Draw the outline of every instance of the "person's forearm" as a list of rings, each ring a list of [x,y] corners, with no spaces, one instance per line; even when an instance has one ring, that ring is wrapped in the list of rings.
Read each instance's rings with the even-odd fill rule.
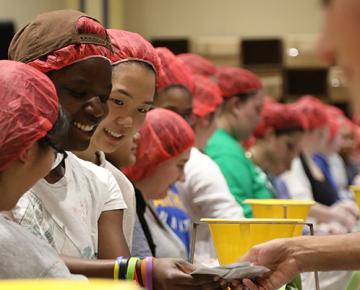
[[[353,270],[360,269],[360,233],[355,233],[353,234],[316,237],[302,237],[293,239],[289,239],[289,248],[298,264],[301,272],[340,270]]]
[[[114,265],[115,261],[113,260],[92,260],[80,258],[65,256],[60,256],[66,265],[69,269],[71,273],[76,274],[81,274],[87,277],[104,278],[113,278],[114,269]]]

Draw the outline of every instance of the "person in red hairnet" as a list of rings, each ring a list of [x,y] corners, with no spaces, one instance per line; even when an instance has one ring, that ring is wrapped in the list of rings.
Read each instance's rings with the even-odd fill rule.
[[[190,71],[195,75],[199,75],[210,78],[210,79],[215,80],[216,80],[216,66],[206,58],[194,53],[185,53],[183,54],[179,54],[178,53],[177,58],[181,59]]]
[[[134,134],[139,130],[143,123],[146,113],[152,108],[158,76],[161,70],[160,61],[156,52],[152,45],[137,33],[114,29],[107,29],[112,42],[114,52],[111,56],[112,65],[113,69],[112,78],[113,87],[108,101],[109,109],[109,113],[97,128],[91,140],[90,145],[87,150],[75,153],[81,158],[106,168],[110,170],[116,178],[120,188],[122,191],[128,208],[124,211],[123,228],[126,240],[130,250],[133,256],[152,256],[149,248],[147,252],[145,248],[132,250],[133,236],[136,213],[135,208],[135,196],[133,187],[127,178],[116,168],[109,163],[105,158],[105,154],[111,154],[115,157],[123,152],[116,152],[121,145],[132,139]],[[137,236],[135,243],[140,240]]]
[[[307,129],[303,137],[302,146],[302,151],[299,157],[294,159],[291,166],[291,170],[285,173],[281,177],[287,186],[291,199],[314,200],[318,202],[312,209],[310,215],[315,218],[318,223],[323,223],[331,225],[330,229],[324,229],[325,233],[338,233],[350,231],[356,223],[357,215],[352,206],[348,206],[347,202],[341,200],[336,191],[317,163],[313,160],[314,154],[322,151],[324,147],[328,146],[329,134],[329,115],[327,114],[325,105],[317,98],[310,96],[304,96],[296,103],[296,107],[306,119],[307,123]]]
[[[160,78],[154,103],[156,107],[162,107],[174,111],[183,117],[191,126],[192,122],[192,96],[194,88],[194,85],[191,72],[187,68],[184,63],[180,60],[168,49],[164,47],[158,47],[156,50],[160,58],[163,70],[162,75]]]
[[[249,138],[255,129],[260,119],[260,114],[264,99],[261,81],[256,75],[249,71],[241,68],[223,66],[218,68],[217,74],[218,84],[222,92],[224,102],[217,118],[217,129],[213,135],[209,139],[205,148],[205,152],[218,164],[236,201],[242,206],[246,217],[252,217],[251,207],[242,203],[244,199],[265,198],[272,198],[272,193],[268,186],[266,175],[246,156],[245,151],[239,143]]]
[[[181,241],[166,224],[161,222],[154,208],[151,204],[152,200],[160,199],[165,197],[170,186],[177,181],[184,179],[184,167],[190,155],[190,149],[194,142],[194,136],[193,132],[187,123],[177,114],[168,110],[159,108],[151,111],[147,114],[144,125],[139,132],[141,136],[138,145],[135,164],[130,167],[124,168],[124,172],[134,184],[137,200],[137,214],[149,244],[155,254],[156,257],[176,257],[187,258],[186,250]]]
[[[60,141],[67,133],[68,127],[65,115],[59,110],[58,99],[55,88],[48,77],[35,69],[22,63],[2,60],[0,64],[1,74],[0,81],[0,210],[4,211],[12,209],[20,197],[38,180],[46,175],[50,170],[59,149]],[[1,246],[0,255],[0,279],[58,278],[67,279],[74,279],[78,277],[72,275],[54,250],[50,247],[48,243],[36,237],[26,229],[11,221],[4,216],[0,214],[0,242]]]
[[[193,75],[193,79],[195,87],[193,95],[193,130],[195,134],[195,145],[191,150],[190,158],[184,169],[185,181],[176,183],[175,186],[186,210],[192,220],[197,221],[204,217],[213,218],[243,218],[243,212],[241,207],[232,195],[228,187],[225,179],[216,163],[210,158],[202,152],[208,139],[216,129],[216,115],[223,101],[220,89],[215,83],[208,78],[200,75]],[[197,239],[202,245],[198,244],[196,251],[197,261],[217,256],[211,253],[210,240],[210,234],[208,230],[203,227],[199,227],[197,235]]]
[[[341,200],[348,200],[354,214],[358,217],[358,208],[353,200],[353,194],[347,189],[351,183],[348,183],[348,179],[344,161],[339,153],[344,142],[344,131],[347,130],[346,126],[344,113],[339,108],[329,105],[324,105],[326,113],[328,114],[328,139],[327,144],[323,147],[314,155],[314,159],[321,169],[323,173],[330,182],[335,190],[337,191],[338,195]]]
[[[266,290],[276,290],[300,272],[342,270],[360,270],[360,233],[352,233],[352,234],[317,237],[305,237],[289,239],[279,239],[254,247],[244,256],[243,260],[270,267],[271,271],[258,280],[252,282],[248,280],[244,281],[244,286],[239,285],[237,289]],[[358,52],[360,48],[360,42],[357,36],[360,32],[359,18],[360,8],[360,2],[344,0],[323,0],[325,11],[324,26],[319,43],[318,54],[329,64],[337,63],[344,71],[353,96],[358,99],[360,90],[360,58]]]
[[[260,167],[267,175],[273,186],[274,190],[274,195],[278,198],[290,198],[287,192],[278,191],[276,177],[290,169],[292,160],[300,154],[301,150],[301,141],[306,128],[306,124],[305,120],[300,113],[293,105],[285,105],[275,102],[268,102],[266,101],[262,109],[260,121],[254,133],[256,139],[255,144],[248,150],[249,155],[256,165]]]
[[[119,187],[110,171],[80,159],[68,151],[68,158],[56,160],[55,168],[46,178],[39,181],[21,198],[13,212],[16,221],[32,230],[35,235],[47,241],[62,257],[71,271],[89,276],[100,276],[105,274],[99,270],[101,262],[95,260],[115,256],[129,256],[129,252],[122,229],[122,220],[123,210],[127,207]],[[67,150],[84,150],[89,146],[90,140],[100,122],[108,113],[107,101],[112,87],[111,77],[112,69],[109,58],[113,49],[106,29],[95,19],[75,10],[59,10],[41,14],[16,33],[9,47],[9,57],[27,64],[47,74],[55,86],[62,106],[70,121],[69,133],[62,141],[61,148]],[[115,262],[111,261],[107,263],[113,267]]]
[[[192,75],[183,62],[176,57],[168,48],[160,47],[156,49],[161,61],[163,70],[160,78],[157,93],[154,102],[155,107],[159,107],[168,109],[178,114],[192,126],[193,120],[192,109],[193,105],[192,101],[194,89],[194,84]],[[167,223],[183,242],[188,252],[190,249],[190,227],[191,221],[187,213],[185,208],[180,199],[176,186],[172,186],[164,199],[155,201],[154,204],[160,217]]]

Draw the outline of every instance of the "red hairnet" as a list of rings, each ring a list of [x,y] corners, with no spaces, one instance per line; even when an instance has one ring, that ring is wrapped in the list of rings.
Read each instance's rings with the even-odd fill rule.
[[[217,70],[215,65],[207,59],[197,54],[191,53],[183,53],[185,54],[180,54],[176,56],[181,59],[190,71],[194,74],[198,74],[207,77],[215,76]]]
[[[248,70],[236,67],[221,66],[217,68],[216,77],[224,99],[229,98],[236,95],[249,93],[250,92],[260,90],[263,88],[261,81],[256,75]]]
[[[191,72],[187,68],[184,63],[180,60],[168,49],[164,47],[157,47],[155,49],[161,61],[162,69],[162,75],[160,76],[158,89],[160,90],[174,85],[181,85],[188,89],[191,92],[193,92],[194,88]]]
[[[192,129],[182,117],[172,111],[160,108],[157,108],[147,113],[143,127],[139,131],[141,137],[138,143],[138,147],[136,155],[136,163],[132,166],[124,169],[125,174],[133,181],[141,180],[151,175],[159,164],[163,162],[176,157],[194,145],[194,134]]]
[[[161,63],[158,55],[151,43],[146,40],[141,36],[139,34],[117,29],[108,29],[107,31],[110,37],[113,47],[114,52],[111,57],[111,60],[114,65],[121,62],[132,60],[148,63],[154,70],[158,75],[161,70]]]
[[[222,97],[221,92],[218,86],[208,78],[200,75],[193,75],[193,78],[195,87],[193,95],[193,114],[200,117],[204,117],[207,114],[216,111],[216,110],[222,102]]]
[[[17,159],[19,155],[26,151],[37,141],[46,135],[56,121],[58,112],[58,100],[55,88],[53,84],[47,76],[33,68],[25,64],[17,62],[2,60],[0,64],[1,75],[0,76],[0,170],[6,169],[10,162]]]
[[[10,45],[9,52],[9,57],[14,60],[25,62],[37,69],[45,73],[50,71],[59,70],[74,63],[93,57],[103,57],[109,59],[111,52],[111,43],[105,28],[96,20],[78,11],[66,10],[62,10],[45,13],[40,15],[16,34]]]
[[[306,129],[306,123],[299,110],[298,110],[292,105],[286,105],[282,104],[272,101],[266,101],[264,104],[262,109],[260,121],[253,135],[257,138],[263,137],[267,129],[271,128],[276,132],[290,132],[294,130],[298,130],[301,131]]]
[[[326,127],[328,122],[328,116],[325,110],[324,104],[318,99],[312,96],[303,96],[294,104],[298,110],[299,110],[306,121],[308,130],[313,130],[319,128]]]

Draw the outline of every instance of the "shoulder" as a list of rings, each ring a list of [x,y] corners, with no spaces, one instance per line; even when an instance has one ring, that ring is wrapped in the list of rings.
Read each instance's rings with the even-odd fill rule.
[[[97,180],[106,181],[110,178],[113,177],[112,173],[106,168],[96,165],[91,162],[83,160],[79,158],[75,155],[69,151],[68,156],[66,163],[67,169],[70,167],[74,172],[78,177],[80,175],[88,177],[89,180]]]

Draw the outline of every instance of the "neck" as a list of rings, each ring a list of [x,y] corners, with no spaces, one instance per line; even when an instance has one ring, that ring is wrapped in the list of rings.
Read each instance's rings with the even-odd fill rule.
[[[267,158],[267,153],[266,155],[265,149],[262,145],[262,144],[257,143],[248,151],[250,151],[250,155],[253,162],[264,171],[272,172],[272,161]]]
[[[219,116],[216,121],[216,124],[217,128],[223,129],[225,131],[230,134],[232,133],[231,127],[229,123],[229,122],[225,116]]]
[[[140,190],[142,194],[144,199],[146,200],[150,200],[151,199],[151,195],[152,189],[151,183],[149,184],[146,180],[142,180],[135,182],[134,183],[135,187],[139,189]]]
[[[99,162],[97,154],[96,154],[98,150],[97,149],[97,148],[93,142],[90,142],[90,144],[88,148],[84,151],[79,151],[73,152],[76,156],[82,159],[93,163],[97,165],[99,165]]]

